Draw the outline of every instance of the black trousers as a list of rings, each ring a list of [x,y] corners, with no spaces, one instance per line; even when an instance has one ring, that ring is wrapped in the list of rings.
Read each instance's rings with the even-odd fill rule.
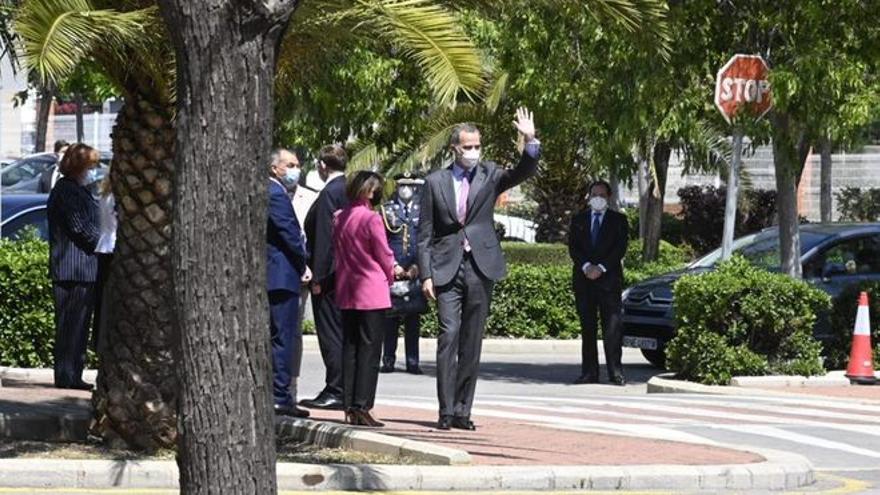
[[[576,308],[581,322],[582,352],[582,374],[587,375],[599,376],[599,368],[597,342],[599,317],[601,317],[603,332],[603,344],[607,369],[609,377],[622,376],[622,366],[621,362],[622,348],[621,295],[621,289],[617,287],[609,288],[579,281],[575,282],[575,292]]]
[[[419,367],[419,343],[421,314],[408,314],[404,315],[396,314],[392,314],[387,317],[382,363],[393,367],[396,361],[396,355],[398,344],[398,331],[402,322],[404,326],[404,335],[406,366],[408,370]]]
[[[53,293],[55,305],[55,323],[56,329],[54,351],[54,381],[56,386],[66,386],[82,381],[82,373],[84,369],[89,332],[95,301],[95,284],[84,282],[68,282],[62,281],[53,283]]]
[[[322,284],[322,292],[318,295],[312,295],[313,312],[315,319],[317,336],[323,362],[325,366],[325,387],[323,393],[342,398],[343,388],[342,363],[343,355],[343,331],[342,314],[335,301],[335,280],[331,279]]]
[[[268,296],[270,307],[270,332],[272,353],[273,389],[274,403],[279,406],[289,407],[294,405],[290,389],[297,343],[296,338],[301,335],[298,324],[298,317],[300,296],[292,291],[280,290],[268,291]]]
[[[343,400],[345,409],[358,409],[367,411],[373,408],[377,386],[382,338],[386,327],[386,321],[385,310],[342,310],[344,335],[343,352],[343,379],[344,387]]]
[[[456,416],[466,418],[470,416],[478,374],[483,336],[494,284],[480,273],[470,256],[466,254],[455,277],[450,283],[437,288],[438,315],[440,332],[437,345],[437,388],[440,416]]]
[[[103,324],[106,320],[103,313],[104,309],[103,301],[105,288],[107,283],[113,258],[113,254],[107,253],[97,253],[98,266],[95,287],[95,292],[94,315],[92,327],[92,340],[91,338],[92,349],[97,352],[99,340]]]

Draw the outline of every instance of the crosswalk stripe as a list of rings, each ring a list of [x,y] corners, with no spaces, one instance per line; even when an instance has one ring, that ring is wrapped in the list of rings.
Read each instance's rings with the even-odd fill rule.
[[[774,438],[815,447],[841,451],[853,454],[875,458],[880,458],[880,452],[853,446],[849,444],[825,439],[809,435],[805,435],[771,426],[759,425],[750,425],[745,431],[740,425],[711,425],[710,428],[732,431],[741,434],[748,434]]]

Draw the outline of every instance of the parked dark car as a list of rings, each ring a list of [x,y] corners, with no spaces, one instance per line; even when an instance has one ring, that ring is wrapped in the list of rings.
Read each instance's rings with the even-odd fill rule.
[[[801,258],[804,280],[835,297],[849,286],[865,280],[880,280],[880,223],[831,223],[827,224],[805,224],[800,226]],[[646,359],[656,366],[663,367],[665,360],[665,346],[675,335],[674,305],[672,286],[680,277],[712,270],[721,257],[721,250],[717,249],[682,270],[652,278],[626,289],[623,294],[623,310],[624,346],[640,348]],[[734,251],[754,263],[771,271],[780,271],[780,262],[778,228],[772,227],[734,241]],[[821,318],[813,334],[820,340],[827,340],[832,334],[826,319]]]
[[[0,238],[18,239],[24,233],[27,227],[35,228],[40,238],[48,241],[48,224],[46,211],[48,195],[44,194],[3,194],[0,198]]]
[[[14,174],[4,169],[3,193],[20,194],[32,194],[38,192],[38,187],[41,174],[47,170],[53,170],[57,165],[54,153],[42,153],[24,158],[18,161],[30,160],[35,164],[34,169],[39,165],[46,165],[34,176],[23,174]],[[101,152],[99,162],[97,169],[97,180],[102,180],[109,169],[110,162],[112,161],[112,153],[106,152]],[[10,170],[17,166],[16,163],[9,165]],[[13,179],[17,179],[12,184],[6,185]],[[13,174],[7,179],[7,174]]]

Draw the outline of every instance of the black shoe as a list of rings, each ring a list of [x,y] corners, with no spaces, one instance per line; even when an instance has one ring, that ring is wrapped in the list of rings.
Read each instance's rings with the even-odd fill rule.
[[[439,430],[450,430],[452,422],[452,416],[441,416],[438,421],[437,428]]]
[[[388,363],[384,363],[381,367],[379,371],[381,373],[391,373],[395,371],[395,369],[394,364]]]
[[[281,416],[286,416],[300,418],[308,418],[310,415],[309,411],[298,407],[296,405],[288,406],[282,406],[275,404],[273,407],[276,415]]]
[[[626,381],[623,375],[617,375],[612,377],[611,377],[609,381],[610,383],[619,386],[624,386],[626,385]]]
[[[415,375],[422,375],[423,371],[417,366],[413,367],[407,367],[406,370],[407,373]]]
[[[69,384],[61,388],[63,388],[78,390],[82,390],[89,391],[93,390],[94,386],[81,380],[80,381]]]
[[[572,384],[595,384],[599,383],[598,376],[590,374],[585,374],[576,379]]]
[[[453,428],[471,431],[475,431],[476,427],[474,423],[467,417],[454,417],[451,425]]]
[[[343,400],[339,397],[321,392],[316,398],[303,400],[299,404],[304,407],[308,408],[312,408],[334,410],[343,410]]]

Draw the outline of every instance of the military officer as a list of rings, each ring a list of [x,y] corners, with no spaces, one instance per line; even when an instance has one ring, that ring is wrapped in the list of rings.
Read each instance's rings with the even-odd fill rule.
[[[419,338],[421,314],[427,310],[427,302],[420,288],[417,258],[417,232],[420,215],[418,193],[424,181],[417,173],[407,172],[395,176],[396,190],[391,200],[383,205],[382,212],[389,244],[395,255],[395,282],[391,289],[393,306],[388,315],[388,322],[383,349],[381,372],[386,373],[395,371],[396,354],[399,328],[403,323],[405,340],[406,372],[414,374],[422,374],[419,364]]]

